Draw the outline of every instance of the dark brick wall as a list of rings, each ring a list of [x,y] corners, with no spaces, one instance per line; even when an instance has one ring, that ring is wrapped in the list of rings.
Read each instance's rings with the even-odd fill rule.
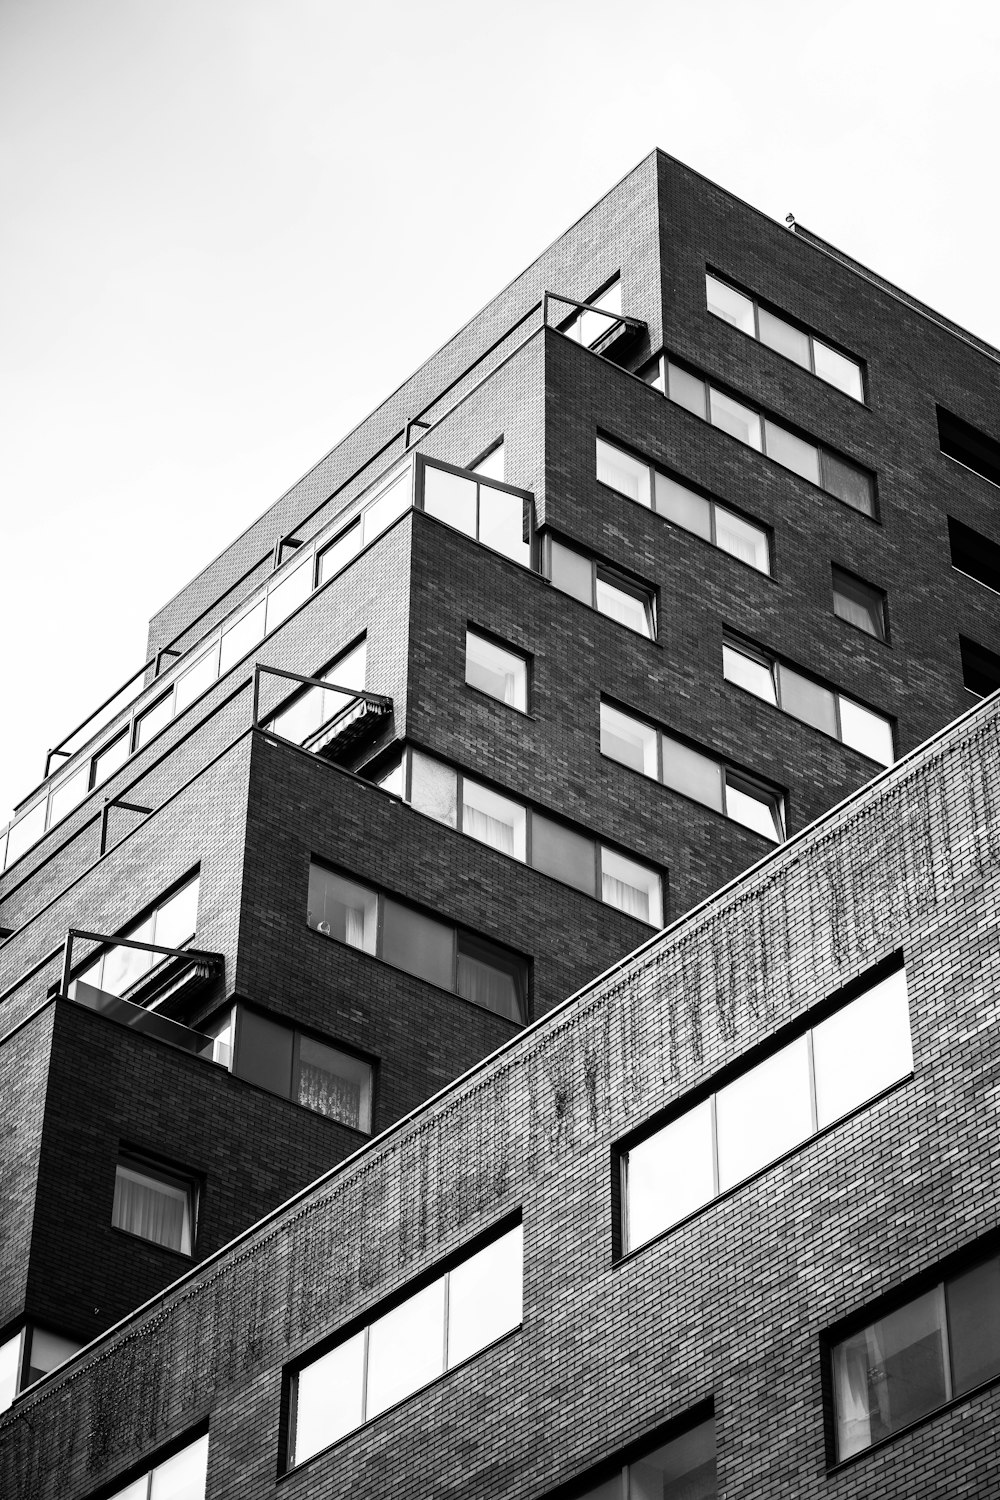
[[[991,1018],[998,977],[995,913],[1000,835],[1000,704],[987,704],[579,998],[341,1171],[319,1182],[278,1220],[252,1233],[98,1348],[81,1366],[47,1382],[2,1421],[0,1486],[26,1500],[83,1496],[207,1418],[210,1432],[208,1500],[272,1494],[279,1454],[282,1367],[517,1207],[525,1226],[524,1328],[308,1463],[281,1485],[295,1497],[363,1491],[533,1500],[710,1395],[719,1431],[720,1491],[730,1500],[769,1500],[773,1496],[991,1495],[1000,1484],[997,1384],[833,1475],[825,1472],[820,1337],[830,1325],[995,1227],[1000,1203],[992,1132],[981,1127],[992,1106],[998,1049]],[[758,1043],[901,948],[905,956],[915,1057],[913,1077],[624,1262],[613,1263],[609,1162],[614,1143]]]
[[[49,1053],[51,1048],[53,1015],[51,1006],[0,1044],[0,1211],[3,1227],[0,1237],[0,1343],[4,1340],[7,1326],[22,1314],[27,1282],[46,1101]]]

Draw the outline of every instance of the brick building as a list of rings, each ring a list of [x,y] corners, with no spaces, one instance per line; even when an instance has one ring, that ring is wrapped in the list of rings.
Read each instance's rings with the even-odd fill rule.
[[[1000,1369],[997,1185],[989,1130],[998,784],[994,703],[940,730],[1000,683],[997,353],[806,232],[778,226],[663,154],[654,152],[152,619],[145,667],[58,748],[6,834],[0,887],[1,1381],[13,1409],[0,1428],[0,1494],[39,1496],[321,1494],[741,1496],[854,1492],[985,1495],[997,1484],[989,1384]]]

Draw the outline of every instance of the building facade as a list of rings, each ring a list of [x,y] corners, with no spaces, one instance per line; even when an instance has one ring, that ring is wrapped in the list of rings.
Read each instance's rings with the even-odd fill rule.
[[[689,1495],[848,1492],[864,1461],[872,1493],[987,1494],[990,1347],[965,1357],[962,1328],[990,1321],[996,1176],[989,1177],[988,992],[937,955],[962,950],[989,969],[997,765],[991,704],[911,754],[1000,682],[997,353],[805,231],[789,233],[658,151],[633,171],[151,620],[146,665],[57,748],[4,836],[0,893],[1,1244],[0,1387],[12,1407],[1,1452],[14,1495],[182,1494],[251,1494],[396,1488],[424,1493]],[[806,1056],[807,1146],[727,1166],[724,1115],[745,1096]],[[438,1306],[455,1377],[378,1390],[378,1339]],[[822,1049],[879,1004],[908,1019],[873,1093],[822,1071]],[[911,1290],[921,1324],[928,1407],[869,1385]],[[365,1361],[358,1418],[331,1440],[325,1399],[355,1356]],[[650,1204],[708,1141],[709,1175],[673,1184],[681,1227]],[[456,1312],[486,1284],[506,1328],[463,1328]],[[944,1423],[967,1444],[948,1488],[933,1466]],[[945,1159],[932,1136],[945,1114],[954,1133]]]

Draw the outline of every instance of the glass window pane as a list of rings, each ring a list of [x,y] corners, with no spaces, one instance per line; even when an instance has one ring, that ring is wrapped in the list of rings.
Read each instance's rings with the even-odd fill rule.
[[[773,673],[771,664],[725,641],[723,647],[723,673],[725,680],[741,687],[767,702],[776,705],[777,701]]]
[[[880,640],[886,640],[884,601],[881,591],[833,566],[833,605],[835,614]]]
[[[590,607],[594,605],[594,569],[592,559],[552,538],[549,542],[549,577],[553,586],[569,594]]]
[[[265,633],[266,600],[262,597],[255,605],[224,632],[221,643],[219,674],[223,675],[255,646]]]
[[[667,393],[670,400],[684,408],[703,420],[707,420],[708,413],[707,402],[707,389],[705,381],[668,361],[667,366]]]
[[[840,694],[840,709],[841,737],[843,742],[882,765],[889,766],[894,762],[892,727],[888,720]]]
[[[627,1250],[634,1249],[711,1201],[714,1195],[712,1123],[712,1108],[710,1099],[689,1110],[654,1135],[629,1150],[626,1160],[627,1224]]]
[[[0,1346],[0,1412],[7,1410],[18,1393],[22,1348],[22,1333],[20,1330]]]
[[[714,1418],[703,1423],[629,1465],[630,1481],[629,1500],[717,1500]]]
[[[522,862],[526,859],[526,811],[523,806],[467,778],[463,778],[462,831],[469,836]]]
[[[383,931],[381,955],[386,962],[448,990],[454,990],[454,931],[451,927],[385,897],[383,915]]]
[[[656,927],[662,926],[662,897],[660,876],[656,871],[615,851],[601,846],[601,895],[604,902]]]
[[[134,734],[134,742],[137,749],[146,744],[164,727],[170,722],[173,716],[173,691],[171,690],[153,706],[142,713],[136,720]]]
[[[770,572],[768,539],[765,531],[751,524],[717,504],[715,508],[716,532],[716,546],[765,574]]]
[[[288,573],[270,586],[266,603],[266,632],[270,632],[290,615],[312,592],[313,559],[308,556]]]
[[[129,736],[126,730],[103,749],[96,754],[93,761],[93,785],[97,786],[114,771],[120,767],[129,756]]]
[[[355,1129],[367,1132],[371,1130],[371,1089],[372,1071],[370,1065],[335,1048],[306,1036],[300,1036],[296,1093],[297,1102]]]
[[[370,954],[376,952],[377,912],[377,896],[376,891],[315,864],[310,865],[307,918],[309,927]]]
[[[596,601],[598,611],[648,638],[652,638],[653,632],[651,627],[652,611],[651,602],[648,595],[638,589],[632,590],[612,581],[599,570],[596,581]]]
[[[427,464],[424,469],[424,511],[471,537],[476,537],[477,486],[474,481]]]
[[[870,989],[813,1029],[813,1044],[818,1124],[820,1128],[843,1116],[913,1070],[913,1064],[905,971],[901,970]]]
[[[217,640],[209,650],[201,655],[198,659],[176,682],[174,712],[178,713],[216,681],[218,673],[219,644]]]
[[[716,1100],[720,1192],[750,1176],[809,1137],[813,1130],[807,1036],[802,1036],[718,1092]]]
[[[658,775],[657,762],[657,732],[653,727],[602,703],[600,711],[600,752],[655,779]]]
[[[110,1500],[148,1500],[149,1494],[149,1473],[134,1481],[121,1491],[116,1491]]]
[[[946,1287],[954,1395],[959,1395],[995,1377],[1000,1371],[1000,1257],[993,1258],[952,1279]]]
[[[44,835],[48,801],[44,798],[36,804],[10,827],[7,847],[6,866],[10,865],[38,840]]]
[[[309,687],[293,695],[288,705],[267,721],[267,726],[271,731],[300,746],[317,733],[326,717],[327,699],[334,708],[341,700],[339,696],[326,693],[320,688]]]
[[[501,702],[525,712],[527,708],[527,663],[525,658],[496,644],[472,631],[466,631],[466,666],[465,679],[467,683]]]
[[[457,828],[457,773],[450,767],[414,749],[411,753],[411,804],[418,810],[450,827]]]
[[[444,1278],[440,1278],[370,1325],[368,1361],[368,1383],[366,1417],[369,1420],[436,1378],[444,1369]]]
[[[798,719],[836,738],[838,734],[835,701],[835,696],[831,690],[803,676],[782,664],[778,664],[782,709]]]
[[[459,932],[457,939],[457,993],[471,1002],[515,1022],[521,1022],[524,1017],[526,994],[526,968],[523,960],[467,933]]]
[[[476,464],[472,466],[470,471],[484,478],[489,478],[505,482],[505,446],[502,440]]]
[[[522,1227],[517,1227],[450,1271],[447,1368],[452,1368],[520,1324],[522,1320],[522,1286],[523,1242]]]
[[[118,944],[109,947],[104,956],[101,984],[101,988],[107,993],[120,996],[147,973],[155,961],[153,954],[143,950],[129,948]],[[154,913],[140,923],[129,927],[122,935],[139,942],[153,942]]]
[[[49,826],[53,825],[66,815],[83,800],[89,790],[90,774],[90,764],[88,759],[72,774],[54,787],[50,795]]]
[[[593,896],[597,890],[596,842],[561,824],[536,813],[532,816],[532,866],[562,882],[584,891]]]
[[[820,471],[819,450],[814,445],[768,419],[765,423],[766,439],[766,450],[768,457],[795,473],[815,484],[820,484]]]
[[[160,903],[155,913],[152,941],[165,947],[178,948],[191,939],[196,932],[199,879],[195,878]]]
[[[813,340],[815,367],[815,373],[822,379],[859,401],[863,401],[864,394],[861,370],[856,362],[834,350],[817,339]]]
[[[810,367],[809,336],[761,306],[758,310],[759,322],[759,336],[762,343],[807,369]]]
[[[639,373],[641,379],[647,384],[663,393],[665,389],[664,361],[662,356],[658,356],[648,364],[641,369]]]
[[[650,479],[649,466],[599,437],[596,441],[596,474],[599,481],[647,508],[651,506]]]
[[[408,465],[382,490],[380,494],[367,505],[361,517],[364,544],[368,543],[385,530],[411,506],[411,471]]]
[[[621,315],[621,283],[619,278],[598,297],[591,299],[591,305],[596,311],[582,311],[579,316],[579,339],[586,347],[590,347],[614,326],[615,318],[602,316],[596,309],[601,309],[605,312],[614,315]]]
[[[150,1500],[204,1500],[206,1483],[208,1446],[209,1439],[207,1434],[152,1470]]]
[[[821,484],[824,489],[853,508],[874,517],[874,485],[870,474],[824,449],[821,454]]]
[[[710,392],[712,425],[730,434],[741,442],[759,450],[762,446],[761,421],[759,414],[733,398],[713,388]]]
[[[662,735],[663,781],[666,786],[721,813],[723,809],[722,768],[719,763],[669,736]]]
[[[655,472],[655,507],[657,512],[676,524],[706,540],[711,541],[711,502],[668,476]]]
[[[28,1380],[32,1382],[55,1369],[70,1358],[82,1347],[80,1343],[35,1327],[31,1332],[29,1357]]]
[[[525,567],[531,564],[530,532],[525,500],[520,497],[481,483],[479,490],[479,538],[480,542]]]
[[[935,1289],[837,1345],[833,1353],[838,1459],[847,1458],[921,1417],[946,1401],[946,1391],[940,1291]]]
[[[347,565],[360,549],[362,542],[362,528],[360,519],[355,522],[319,554],[317,586],[321,585]]]
[[[190,1255],[192,1238],[191,1185],[165,1175],[161,1177],[119,1161],[117,1166],[112,1221],[113,1226],[163,1246]]]
[[[213,1043],[212,1054],[212,1061],[228,1070],[232,1068],[236,1009],[229,1009],[212,1022],[199,1024],[199,1028],[204,1034],[210,1037]]]
[[[773,842],[780,842],[784,836],[780,802],[776,796],[727,771],[726,776],[726,813],[728,817]]]
[[[375,778],[375,784],[384,791],[402,798],[404,794],[403,760],[401,756]]]
[[[755,338],[754,306],[752,300],[707,273],[706,280],[707,307],[710,311],[750,336]]]
[[[363,1396],[365,1331],[362,1331],[298,1372],[295,1383],[294,1432],[291,1447],[291,1463],[299,1464],[360,1425],[363,1420]]]
[[[330,690],[319,690],[321,705],[322,720],[326,721],[351,701],[352,689],[362,691],[366,686],[367,641],[364,637],[360,642],[337,659],[320,674],[323,680],[347,691],[338,694]]]
[[[235,1072],[243,1079],[287,1099],[292,1098],[292,1061],[294,1034],[291,1028],[277,1023],[248,1009],[241,1008]]]

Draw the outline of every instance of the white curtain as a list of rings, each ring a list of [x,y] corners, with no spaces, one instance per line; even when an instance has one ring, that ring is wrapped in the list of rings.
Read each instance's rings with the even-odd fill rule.
[[[890,1429],[885,1372],[885,1356],[880,1335],[880,1326],[875,1324],[839,1345],[834,1353],[834,1375],[837,1421],[837,1457],[842,1460],[867,1447],[883,1432]],[[872,1426],[873,1415],[879,1424],[878,1431],[873,1437]]]
[[[120,1164],[117,1170],[112,1222],[114,1226],[159,1244],[187,1253],[191,1251],[190,1214],[190,1195],[187,1189],[154,1179]]]
[[[361,1091],[357,1083],[312,1063],[300,1062],[299,1073],[298,1103],[355,1128],[360,1128]]]
[[[459,953],[458,960],[458,990],[463,997],[484,1008],[514,1020],[520,1020],[514,983],[510,975],[468,955]]]
[[[617,908],[636,918],[646,921],[650,920],[648,892],[605,873],[602,877],[602,894],[604,902]]]
[[[514,831],[511,825],[499,819],[491,817],[466,802],[463,806],[463,829],[466,834],[484,843],[509,855],[514,855]]]
[[[717,544],[719,548],[726,551],[740,560],[754,567],[758,567],[757,550],[755,544],[736,532],[727,528],[717,512],[716,524],[717,528]]]

